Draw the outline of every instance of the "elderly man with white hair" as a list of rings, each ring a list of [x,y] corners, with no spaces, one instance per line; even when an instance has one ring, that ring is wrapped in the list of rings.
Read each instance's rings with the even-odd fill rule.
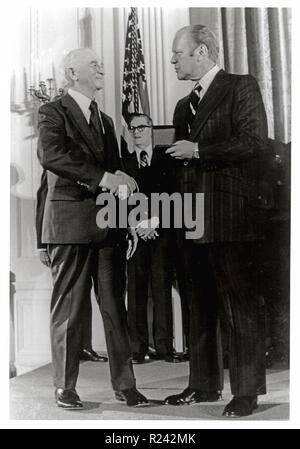
[[[43,168],[47,170],[48,189],[43,220],[42,242],[48,245],[53,281],[53,291],[51,301],[51,341],[56,402],[58,406],[67,409],[82,409],[82,403],[75,389],[78,375],[83,304],[89,296],[89,287],[92,278],[96,297],[102,314],[108,353],[112,385],[117,399],[126,401],[128,406],[148,405],[147,399],[137,391],[132,365],[124,300],[126,247],[126,229],[99,228],[96,223],[96,217],[99,207],[96,203],[97,196],[103,189],[117,196],[121,191],[120,186],[127,185],[130,193],[136,189],[135,180],[121,171],[120,157],[112,119],[99,110],[94,94],[103,87],[103,68],[96,53],[90,49],[78,49],[70,52],[64,59],[64,68],[69,87],[67,94],[55,101],[47,103],[40,108],[39,117],[38,157]],[[135,242],[131,241],[128,257],[132,255]]]

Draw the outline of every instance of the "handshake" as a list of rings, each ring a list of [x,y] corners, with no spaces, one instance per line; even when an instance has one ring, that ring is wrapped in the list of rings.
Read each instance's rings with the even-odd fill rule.
[[[159,235],[156,229],[158,227],[159,223],[159,218],[155,216],[150,219],[146,219],[141,221],[136,227],[135,229],[139,237],[145,241],[149,239],[152,240],[156,239]]]
[[[125,199],[131,195],[134,191],[138,189],[137,184],[134,179],[125,173],[119,170],[117,170],[114,174],[106,172],[103,178],[100,183],[100,188],[101,186],[103,191],[108,191],[121,199]]]

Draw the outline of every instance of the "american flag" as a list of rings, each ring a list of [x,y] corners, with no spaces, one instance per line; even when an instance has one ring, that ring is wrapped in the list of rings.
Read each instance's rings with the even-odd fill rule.
[[[126,136],[126,124],[128,115],[133,112],[144,113],[150,116],[150,111],[148,94],[144,60],[142,48],[142,43],[138,26],[137,8],[132,7],[131,12],[128,18],[126,42],[125,47],[124,68],[123,75],[122,98],[122,116],[124,124],[123,131],[123,138],[128,142],[128,136]],[[121,143],[124,150],[124,142]]]

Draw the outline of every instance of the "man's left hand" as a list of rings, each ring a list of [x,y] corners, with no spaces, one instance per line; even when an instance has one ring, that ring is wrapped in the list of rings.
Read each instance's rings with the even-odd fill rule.
[[[49,255],[47,249],[41,249],[39,252],[39,256],[41,263],[43,263],[45,266],[50,267],[51,263],[51,260]]]
[[[180,160],[188,159],[192,159],[195,148],[195,144],[196,143],[185,140],[181,140],[176,142],[175,142],[171,147],[166,150],[166,154],[171,154],[169,155],[173,157]]]

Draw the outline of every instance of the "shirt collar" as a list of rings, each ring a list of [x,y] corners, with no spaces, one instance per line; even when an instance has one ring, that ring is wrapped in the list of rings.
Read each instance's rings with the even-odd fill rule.
[[[90,116],[90,110],[89,108],[92,100],[88,97],[81,93],[70,88],[68,90],[68,94],[73,98],[80,108],[88,122],[89,122]]]
[[[202,88],[201,92],[202,94],[207,91],[207,90],[215,77],[217,74],[221,69],[217,64],[211,68],[202,78],[195,83],[195,86],[197,82],[198,83],[200,84]]]
[[[80,108],[88,123],[90,122],[91,111],[90,110],[90,105],[92,100],[90,98],[83,94],[70,88],[68,90],[68,94],[73,98]],[[93,100],[97,102],[98,108],[99,116],[102,128],[103,134],[105,134],[105,131],[103,123],[100,109],[96,99],[94,97]]]

